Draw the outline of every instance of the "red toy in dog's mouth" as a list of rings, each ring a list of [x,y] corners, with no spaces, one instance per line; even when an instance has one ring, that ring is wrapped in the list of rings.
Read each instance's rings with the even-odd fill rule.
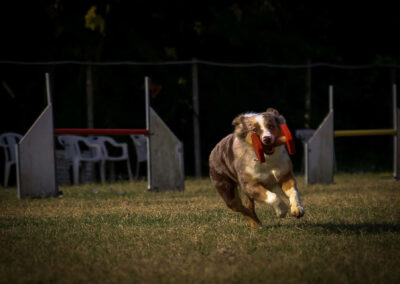
[[[294,149],[294,144],[293,139],[289,130],[286,125],[281,125],[282,132],[286,135],[278,137],[273,145],[269,145],[267,146],[262,143],[260,139],[256,133],[254,133],[251,135],[253,146],[255,152],[259,162],[261,163],[265,162],[265,158],[263,154],[270,155],[274,154],[274,149],[272,148],[285,144],[288,148],[289,154],[294,154],[295,150]]]
[[[274,143],[267,145],[266,146],[263,142],[262,145],[262,147],[265,154],[268,155],[272,155],[274,152],[274,148],[276,147],[284,144],[287,143],[287,137],[283,136],[281,136],[277,138]]]

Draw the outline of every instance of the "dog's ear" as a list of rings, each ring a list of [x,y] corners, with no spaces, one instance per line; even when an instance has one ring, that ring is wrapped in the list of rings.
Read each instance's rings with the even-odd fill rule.
[[[276,121],[278,125],[284,124],[286,123],[286,119],[281,115],[280,114],[276,109],[272,108],[268,108],[266,112],[268,113],[272,113],[275,117]]]
[[[242,114],[238,116],[232,121],[232,124],[235,128],[234,133],[240,137],[244,137],[246,134],[246,127],[247,129],[245,122],[245,116]]]
[[[237,116],[232,122],[232,125],[236,127],[237,126],[241,124],[243,120],[244,116],[245,115],[240,114],[242,115]]]
[[[280,114],[279,113],[276,109],[272,108],[268,108],[266,111],[267,113],[270,112],[268,113],[273,113],[275,115],[279,117]]]

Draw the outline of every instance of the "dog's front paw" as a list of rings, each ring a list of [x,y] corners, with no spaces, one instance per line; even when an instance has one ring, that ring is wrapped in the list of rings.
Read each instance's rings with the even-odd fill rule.
[[[291,215],[297,218],[301,218],[305,213],[305,211],[303,207],[299,206],[292,206],[291,209]]]

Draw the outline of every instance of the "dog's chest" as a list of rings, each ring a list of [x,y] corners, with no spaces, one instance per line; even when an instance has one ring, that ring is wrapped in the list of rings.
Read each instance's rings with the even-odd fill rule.
[[[260,182],[265,183],[274,183],[279,182],[282,176],[286,175],[290,170],[289,166],[289,162],[286,157],[285,153],[275,153],[274,155],[266,157],[266,161],[264,163],[260,163],[256,160],[253,159],[246,167],[246,173],[250,175],[254,179]]]

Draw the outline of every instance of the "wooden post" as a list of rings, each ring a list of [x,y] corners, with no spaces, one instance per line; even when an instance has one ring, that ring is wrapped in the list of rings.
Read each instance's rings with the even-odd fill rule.
[[[202,173],[201,172],[201,154],[200,133],[199,110],[199,97],[198,76],[198,72],[196,59],[193,59],[192,68],[192,88],[193,110],[193,122],[194,134],[194,138],[195,172],[195,177],[201,177]]]
[[[395,137],[394,142],[396,142],[395,146],[394,144],[395,149],[394,154],[394,162],[395,166],[394,170],[395,170],[394,174],[394,178],[397,180],[400,180],[400,161],[399,157],[400,151],[400,128],[398,127],[400,124],[400,110],[398,107],[397,109],[397,135],[393,137]]]
[[[396,165],[395,171],[396,170],[394,178],[397,180],[400,180],[400,161],[399,157],[400,151],[400,128],[398,127],[400,124],[400,108],[397,108],[397,135],[395,136],[396,148],[394,162]]]
[[[91,65],[87,65],[86,70],[86,85],[87,113],[87,124],[88,128],[94,128],[94,100],[93,89],[92,74],[92,70]]]
[[[306,85],[305,104],[305,112],[304,116],[305,120],[305,128],[310,128],[311,112],[311,61],[309,58],[307,61],[308,68],[307,66],[306,81]]]
[[[396,133],[393,137],[393,177],[396,179],[400,179],[400,175],[399,156],[399,145],[400,139],[399,134],[400,136],[399,127],[399,111],[397,107],[397,88],[396,84],[393,84],[392,90],[393,108],[393,128],[396,132]]]

